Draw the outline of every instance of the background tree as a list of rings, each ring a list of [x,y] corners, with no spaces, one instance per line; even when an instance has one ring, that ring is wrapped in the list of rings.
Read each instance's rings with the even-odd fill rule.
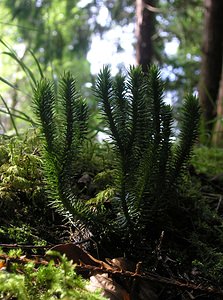
[[[219,86],[217,102],[217,118],[213,133],[212,141],[215,146],[222,146],[223,144],[223,126],[222,122],[223,112],[223,65],[222,67],[221,80]]]
[[[199,90],[199,96],[203,111],[204,123],[204,130],[207,135],[211,135],[213,130],[214,123],[217,113],[216,107],[222,70],[223,44],[223,1],[216,1],[204,0],[205,9],[205,13],[204,32],[203,38],[202,57],[202,62],[200,79]],[[219,112],[221,111],[219,108]]]
[[[173,74],[169,75],[168,86],[173,90],[179,87],[183,84],[192,88],[196,86],[198,80],[199,58],[200,55],[199,50],[201,32],[202,9],[201,0],[192,0],[186,1],[182,0],[166,1],[159,2],[154,0],[140,1],[126,0],[116,1],[112,0],[90,1],[84,6],[80,6],[80,1],[75,0],[59,2],[58,0],[51,1],[47,0],[37,2],[33,0],[16,0],[16,6],[14,1],[8,1],[4,0],[5,5],[9,8],[12,16],[12,20],[18,22],[21,39],[27,43],[31,48],[35,50],[43,63],[52,62],[54,66],[56,60],[59,64],[58,69],[62,64],[66,68],[72,66],[78,70],[81,76],[83,67],[79,67],[82,62],[85,66],[84,70],[86,74],[86,54],[90,47],[91,38],[95,35],[99,35],[103,38],[104,33],[119,26],[123,27],[131,23],[136,23],[137,18],[137,28],[136,32],[138,41],[136,47],[136,54],[138,63],[147,64],[153,60],[157,62],[162,66],[169,69]],[[166,53],[165,44],[173,41],[179,46],[176,55],[170,55]],[[109,13],[105,23],[101,24],[98,19],[98,15],[103,6],[107,8]],[[116,37],[117,52],[125,51],[122,47],[121,42],[125,37]],[[77,55],[79,64],[75,63]],[[29,2],[30,9],[26,9]],[[176,80],[170,79],[174,75]],[[191,29],[196,27],[196,31]]]
[[[87,59],[87,54],[91,46],[91,42],[95,36],[103,38],[108,31],[131,24],[136,24],[135,54],[137,61],[144,67],[152,62],[158,63],[160,67],[164,69],[163,76],[166,81],[166,94],[177,107],[184,95],[183,85],[186,90],[197,91],[199,83],[204,6],[202,0],[168,0],[164,1],[146,0],[123,0],[119,1],[107,0],[89,1],[85,3],[76,0],[62,1],[57,0],[49,1],[22,0],[10,1],[3,0],[1,4],[2,8],[1,12],[5,24],[1,27],[8,28],[3,35],[8,39],[12,31],[17,32],[11,40],[20,47],[25,45],[24,59],[33,69],[32,60],[27,57],[27,49],[33,49],[37,58],[41,63],[46,72],[57,74],[63,69],[67,69],[78,75],[79,82],[86,95],[92,99],[91,91],[85,88],[85,83],[94,81],[94,77],[90,73],[90,65]],[[123,52],[122,41],[126,38],[118,35],[114,42],[117,52]],[[107,9],[107,18],[101,23],[99,16],[103,7]],[[17,79],[12,82],[21,85],[24,81],[22,75]],[[92,102],[93,109],[97,108],[96,103]],[[17,71],[9,71],[17,75]],[[25,102],[28,97],[23,97]],[[135,64],[135,60],[129,63]],[[214,117],[217,111],[211,115]],[[219,60],[218,66],[222,65]],[[209,122],[206,118],[204,122]],[[204,74],[202,70],[202,79]]]
[[[156,10],[155,6],[157,1],[151,0],[136,0],[136,40],[137,38],[136,47],[136,59],[138,64],[142,66],[142,71],[146,72],[149,65],[152,63],[154,54],[153,45],[153,36],[155,32],[155,17],[154,13]]]

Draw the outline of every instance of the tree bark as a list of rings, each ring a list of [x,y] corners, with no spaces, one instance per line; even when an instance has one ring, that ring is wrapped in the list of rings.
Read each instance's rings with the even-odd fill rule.
[[[136,49],[136,56],[137,64],[141,65],[144,72],[146,72],[148,68],[152,61],[153,55],[154,54],[153,47],[152,38],[155,31],[155,15],[154,11],[155,7],[154,8],[156,1],[154,0],[136,0],[136,36],[137,40]]]
[[[218,95],[217,106],[217,120],[214,129],[213,133],[212,142],[215,146],[223,146],[223,64],[222,66],[222,71],[221,78]]]
[[[199,93],[200,101],[203,113],[204,121],[204,128],[205,134],[211,135],[212,133],[215,118],[217,113],[216,108],[218,93],[222,70],[223,37],[223,0],[204,0],[205,10],[204,32],[202,52],[202,60],[200,80],[199,87]]]

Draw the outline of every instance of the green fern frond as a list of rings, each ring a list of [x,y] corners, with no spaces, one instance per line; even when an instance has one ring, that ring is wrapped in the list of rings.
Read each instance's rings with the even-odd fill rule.
[[[108,187],[104,190],[99,192],[96,196],[96,197],[89,200],[87,202],[88,205],[100,205],[98,204],[103,205],[104,203],[104,202],[108,201],[115,196],[115,188],[112,187]]]
[[[45,139],[45,145],[42,150],[43,156],[43,166],[47,188],[49,192],[49,196],[51,200],[51,205],[66,217],[80,223],[91,226],[102,228],[102,224],[104,216],[103,210],[100,205],[92,207],[78,197],[77,193],[73,186],[75,178],[76,168],[81,159],[82,151],[87,133],[88,121],[88,110],[85,102],[77,91],[75,80],[69,72],[61,78],[58,93],[60,95],[56,95],[52,83],[46,80],[42,80],[37,86],[34,92],[34,106],[37,117]]]
[[[148,99],[151,103],[153,122],[152,126],[153,126],[154,144],[155,152],[158,148],[161,140],[161,112],[164,108],[165,104],[163,100],[163,84],[160,78],[160,72],[156,66],[151,66],[148,71],[147,79],[148,83]]]
[[[108,66],[105,66],[98,75],[96,83],[95,90],[96,95],[100,101],[100,103],[102,110],[103,114],[106,116],[106,120],[108,124],[113,141],[115,142],[117,147],[118,147],[123,154],[124,151],[122,141],[120,134],[118,131],[117,125],[115,121],[114,114],[114,110],[113,103],[114,97],[113,82],[111,76],[110,70],[109,70]]]
[[[150,121],[146,107],[145,90],[144,79],[144,75],[140,66],[138,67],[131,67],[128,74],[127,85],[129,102],[130,108],[129,112],[130,124],[130,139],[128,147],[129,151],[133,150],[132,156],[137,159],[138,154],[140,155],[141,151],[144,151],[145,147],[144,142],[148,133],[146,130],[148,127],[146,123]]]
[[[152,138],[151,142],[153,150],[152,149],[153,154],[151,158],[152,160],[151,164],[153,165],[153,176],[158,177],[159,179],[160,173],[160,169],[163,164],[162,160],[166,160],[164,159],[162,149],[164,145],[163,143],[166,135],[166,139],[169,140],[169,135],[171,131],[170,124],[170,117],[171,119],[170,113],[164,102],[163,97],[164,97],[163,92],[163,83],[160,77],[160,73],[159,69],[155,66],[151,66],[148,71],[147,79],[148,83],[147,97],[150,102],[150,106],[149,104],[147,108],[151,110],[152,124]],[[169,124],[165,123],[165,128],[164,123],[168,118]],[[157,182],[157,178],[153,178],[154,182]]]
[[[177,146],[173,156],[173,166],[171,172],[171,181],[175,183],[177,179],[181,174],[183,170],[184,170],[191,155],[193,144],[195,143],[198,136],[198,132],[200,116],[200,108],[198,99],[192,95],[186,95],[185,102],[182,108],[181,115],[181,131],[179,137],[179,143]]]
[[[159,159],[159,167],[158,174],[157,178],[159,178],[159,185],[163,187],[163,191],[165,188],[169,186],[168,177],[169,175],[170,163],[172,155],[171,148],[172,150],[172,143],[171,139],[173,122],[172,111],[171,107],[169,105],[165,105],[162,109],[161,116],[162,131],[160,144]],[[162,193],[164,192],[160,189],[157,190]]]
[[[146,95],[146,105],[145,109],[147,113],[144,116],[144,129],[146,133],[144,136],[141,136],[141,142],[144,146],[139,159],[140,163],[138,169],[136,171],[138,179],[136,191],[137,191],[137,202],[139,206],[143,205],[142,201],[148,201],[149,197],[149,194],[153,195],[153,201],[156,201],[163,192],[165,183],[165,174],[171,147],[170,139],[172,123],[172,117],[170,108],[163,102],[163,84],[160,78],[160,73],[156,66],[151,66],[144,80],[144,98]],[[162,183],[162,189],[159,188]],[[151,200],[149,200],[150,204],[151,206]]]
[[[156,66],[151,66],[148,71],[148,75],[144,75],[140,67],[130,67],[127,78],[119,76],[113,81],[108,68],[104,68],[99,75],[97,82],[97,95],[102,103],[102,110],[109,127],[112,133],[112,141],[115,146],[114,150],[116,154],[116,177],[117,195],[113,199],[112,204],[117,216],[114,223],[128,234],[134,228],[147,228],[155,219],[156,212],[167,209],[170,189],[173,182],[177,182],[177,176],[184,171],[184,167],[190,156],[191,148],[196,138],[199,118],[199,108],[198,103],[192,96],[188,97],[183,112],[182,131],[180,135],[180,143],[175,152],[173,150],[173,142],[171,138],[173,121],[171,108],[163,100],[163,94],[164,86],[160,76],[160,72]]]
[[[113,87],[114,93],[114,97],[112,105],[113,105],[113,113],[115,122],[117,125],[117,130],[119,134],[122,138],[123,147],[125,148],[129,141],[129,134],[130,136],[129,129],[129,113],[128,115],[129,108],[129,104],[127,98],[127,92],[125,82],[125,77],[120,75],[117,75],[114,80]]]
[[[34,97],[33,102],[34,112],[37,117],[38,122],[42,130],[43,135],[45,136],[46,142],[47,151],[52,153],[56,153],[57,145],[56,141],[57,137],[56,124],[55,120],[56,104],[56,99],[53,84],[49,81],[43,78],[36,86],[34,90]]]
[[[79,152],[83,142],[86,137],[88,124],[88,112],[87,105],[78,93],[76,89],[76,84],[75,80],[70,73],[66,73],[63,77],[61,81],[60,88],[59,109],[60,121],[60,128],[62,133],[62,137],[61,141],[63,145],[63,150],[61,154],[61,160],[65,174],[74,174],[74,165],[78,158]]]
[[[73,185],[76,169],[81,156],[87,131],[88,115],[86,104],[77,92],[75,81],[70,73],[63,75],[60,85],[58,98],[54,93],[53,86],[46,80],[41,81],[35,92],[35,98],[36,112],[46,140],[46,146],[43,150],[45,161],[44,168],[48,185],[51,190],[52,203],[59,211],[79,224],[84,224],[98,233],[103,229],[108,232],[122,235],[124,240],[128,240],[134,245],[136,236],[147,238],[151,230],[150,226],[160,221],[158,217],[167,215],[170,198],[177,193],[177,188],[191,153],[192,146],[198,134],[199,106],[197,99],[191,95],[187,97],[182,113],[182,127],[177,147],[173,147],[173,142],[171,137],[173,121],[171,108],[165,104],[163,97],[163,90],[164,86],[157,67],[151,66],[146,76],[142,71],[141,67],[131,67],[126,77],[119,75],[113,80],[109,69],[106,65],[100,72],[96,81],[95,90],[101,109],[110,131],[112,148],[114,155],[114,164],[112,172],[112,184],[88,202],[80,199]],[[109,198],[110,212],[105,209],[106,198]]]
[[[128,159],[129,157],[127,147],[129,143],[124,142],[122,136],[123,132],[127,129],[122,127],[126,122],[126,113],[119,108],[124,106],[126,101],[124,96],[126,91],[125,84],[122,76],[116,79],[116,83],[114,84],[108,67],[104,67],[102,71],[99,74],[96,83],[96,89],[95,87],[96,96],[98,97],[102,107],[102,111],[109,126],[111,132],[111,136],[113,140],[113,144],[115,145],[115,150],[117,158],[116,163],[119,167],[116,169],[118,170],[116,178],[119,186],[120,186],[120,201],[121,209],[124,213],[126,219],[129,224],[131,223],[128,208],[126,201],[126,187],[127,181],[126,175],[128,168]]]

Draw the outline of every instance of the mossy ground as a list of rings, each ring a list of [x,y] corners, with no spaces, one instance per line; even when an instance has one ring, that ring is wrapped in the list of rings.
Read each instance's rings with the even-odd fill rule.
[[[223,182],[221,174],[222,170],[223,150],[214,148],[196,147],[191,162],[193,170],[180,190],[181,199],[175,199],[169,210],[171,222],[164,226],[166,228],[159,253],[155,251],[159,240],[153,241],[152,252],[149,260],[154,268],[164,276],[181,275],[185,272],[189,278],[202,281],[207,280],[212,283],[221,285],[223,281],[222,271],[223,253],[223,220],[223,203],[221,203],[221,191],[223,191]],[[41,157],[39,151],[39,141],[36,136],[36,132],[32,131],[20,138],[2,139],[0,147],[0,168],[1,172],[0,191],[1,206],[0,215],[0,237],[1,243],[33,244],[37,245],[54,244],[78,239],[78,234],[74,236],[75,228],[50,207],[41,169]],[[112,187],[113,182],[112,157],[108,145],[89,144],[83,154],[83,161],[80,161],[79,169],[77,173],[75,185],[84,201],[104,201],[96,197],[99,192],[103,191],[109,197],[108,189]],[[92,178],[89,185],[78,182],[85,172]],[[163,258],[159,261],[155,260],[158,254]],[[103,249],[112,256],[111,250]]]

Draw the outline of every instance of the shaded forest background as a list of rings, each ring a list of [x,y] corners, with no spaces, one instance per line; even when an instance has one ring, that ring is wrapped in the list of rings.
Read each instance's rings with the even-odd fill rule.
[[[9,1],[1,0],[1,39],[13,48],[26,65],[30,67],[34,73],[38,74],[33,58],[28,50],[32,50],[45,72],[56,79],[61,70],[69,70],[77,76],[82,90],[89,100],[93,110],[98,110],[91,91],[89,87],[94,83],[94,74],[91,74],[91,68],[87,55],[95,38],[103,39],[110,30],[117,34],[111,43],[116,46],[117,53],[123,54],[126,50],[124,49],[126,36],[125,32],[126,28],[133,31],[133,54],[136,59],[128,64],[142,64],[144,71],[148,64],[156,63],[162,68],[167,88],[167,97],[177,107],[181,102],[185,91],[199,92],[200,102],[203,110],[202,143],[221,145],[222,139],[222,123],[221,119],[222,111],[222,52],[223,4],[219,1],[204,1],[198,0],[182,1],[111,1],[47,1],[15,0]],[[14,109],[22,110],[26,107],[25,112],[30,116],[31,112],[29,108],[30,96],[28,86],[25,82],[25,75],[20,66],[16,65],[9,56],[3,54],[8,50],[2,44],[1,63],[1,77],[18,89],[10,89],[1,81],[1,93],[8,106]],[[4,113],[1,117],[2,131],[10,129],[10,125]],[[95,123],[91,125],[98,130],[103,130],[96,118]],[[129,67],[119,63],[116,70]],[[167,51],[167,46],[176,48],[170,52]],[[113,64],[112,59],[105,63]]]

